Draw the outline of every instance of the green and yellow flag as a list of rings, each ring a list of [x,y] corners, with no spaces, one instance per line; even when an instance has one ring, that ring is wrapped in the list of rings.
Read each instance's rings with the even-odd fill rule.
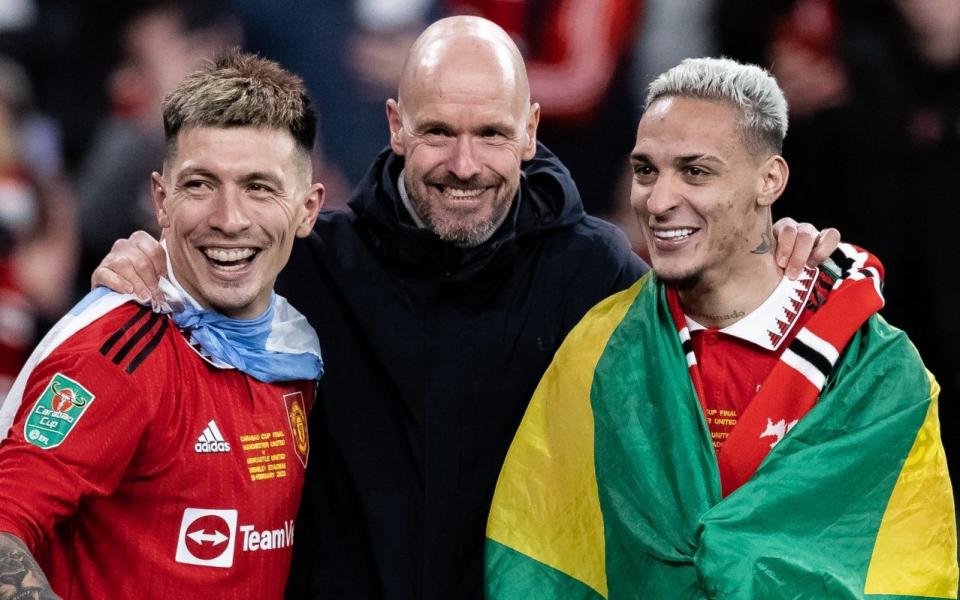
[[[751,479],[723,499],[716,457],[660,283],[650,274],[628,290],[602,302],[571,332],[541,381],[504,464],[489,518],[486,565],[487,596],[492,600],[580,599],[957,598],[958,577],[954,505],[937,418],[938,387],[905,335],[875,315],[850,339],[816,405],[769,453]]]

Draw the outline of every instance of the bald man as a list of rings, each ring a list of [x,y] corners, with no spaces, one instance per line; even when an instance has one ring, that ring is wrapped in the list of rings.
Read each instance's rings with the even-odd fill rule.
[[[569,329],[599,300],[630,285],[646,270],[615,227],[586,215],[566,167],[535,140],[540,107],[531,101],[525,70],[516,46],[499,27],[481,18],[459,17],[437,21],[415,42],[405,65],[397,99],[386,101],[391,145],[378,156],[349,204],[352,213],[322,213],[311,236],[296,246],[277,288],[310,320],[324,345],[326,369],[310,424],[312,445],[288,597],[292,598],[478,600],[483,597],[482,558],[486,517],[502,461],[534,388]],[[107,259],[97,273],[100,283],[146,295],[153,286],[131,272],[131,261],[122,254]],[[808,231],[794,243],[788,227],[787,244],[798,256],[791,267],[798,274],[815,240]],[[831,252],[837,240],[829,241],[816,255]],[[128,246],[146,245],[141,237]]]
[[[314,445],[297,538],[292,588],[298,598],[482,599],[482,557],[485,522],[500,465],[536,384],[569,328],[605,294],[625,288],[643,274],[643,267],[615,227],[584,214],[578,193],[564,166],[535,140],[540,106],[531,104],[525,70],[517,49],[501,29],[486,20],[460,18],[434,23],[415,43],[405,66],[397,98],[386,101],[391,146],[377,158],[350,204],[353,215],[324,215],[315,232],[288,267],[284,293],[300,302],[324,343],[328,368],[312,425]]]

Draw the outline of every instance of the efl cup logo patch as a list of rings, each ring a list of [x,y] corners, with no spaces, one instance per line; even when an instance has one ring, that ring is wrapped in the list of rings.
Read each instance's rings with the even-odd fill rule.
[[[293,393],[284,395],[284,399],[287,409],[289,423],[293,439],[293,445],[296,453],[302,464],[306,466],[309,449],[309,443],[306,411],[305,411],[303,394],[300,392]]]
[[[24,427],[24,436],[27,441],[43,449],[53,448],[60,445],[66,438],[96,397],[80,384],[58,372],[52,378],[30,412]]]

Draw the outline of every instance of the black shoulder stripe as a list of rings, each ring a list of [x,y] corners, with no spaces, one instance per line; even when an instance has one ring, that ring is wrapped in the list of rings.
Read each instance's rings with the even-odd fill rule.
[[[100,353],[105,356],[112,348],[134,324],[150,311],[147,307],[140,307],[138,311],[119,329],[112,335],[107,340],[100,349]]]
[[[149,341],[132,360],[125,369],[126,373],[132,374],[139,366],[152,352],[160,342],[168,327],[169,323],[169,319],[164,318],[160,326]]]
[[[125,359],[127,355],[133,348],[160,319],[161,315],[158,313],[152,313],[147,322],[140,326],[133,335],[129,338],[112,359],[113,364],[119,364]]]

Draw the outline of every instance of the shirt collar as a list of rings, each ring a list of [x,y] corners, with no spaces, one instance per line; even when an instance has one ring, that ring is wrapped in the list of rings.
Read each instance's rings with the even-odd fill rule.
[[[759,307],[733,324],[719,330],[720,333],[738,338],[771,351],[777,350],[796,324],[800,315],[808,300],[819,273],[817,268],[805,267],[804,271],[795,282],[784,276],[778,286]],[[687,326],[691,332],[707,328],[685,314]]]
[[[419,230],[420,229],[426,229],[426,224],[417,212],[413,208],[406,189],[404,179],[405,169],[402,169],[398,177],[397,188],[403,205]]]

